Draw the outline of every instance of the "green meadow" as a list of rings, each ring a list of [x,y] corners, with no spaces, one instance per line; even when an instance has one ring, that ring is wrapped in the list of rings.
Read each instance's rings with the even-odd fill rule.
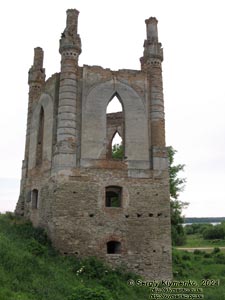
[[[49,240],[43,230],[38,228],[33,228],[31,224],[21,218],[16,217],[10,213],[0,215],[0,300],[96,300],[129,300],[166,299],[179,299],[177,294],[176,298],[167,298],[172,295],[170,290],[164,296],[161,284],[155,296],[150,287],[139,286],[136,284],[140,278],[139,276],[126,272],[125,267],[118,269],[112,269],[95,258],[89,258],[84,260],[80,260],[74,257],[62,256],[53,249]],[[191,253],[186,251],[173,249],[173,267],[174,281],[187,282],[190,280],[196,282],[202,290],[201,294],[204,295],[204,299],[220,300],[225,299],[225,254],[218,248],[216,247],[210,252],[196,250]],[[190,291],[185,296],[194,294]],[[202,286],[204,279],[206,285]],[[128,285],[132,281],[134,285]]]

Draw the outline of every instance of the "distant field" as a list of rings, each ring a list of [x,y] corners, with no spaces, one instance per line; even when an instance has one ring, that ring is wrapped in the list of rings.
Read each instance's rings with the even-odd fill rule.
[[[192,247],[190,248],[197,247],[225,247],[225,240],[216,240],[218,239],[212,240],[204,240],[202,236],[199,234],[194,234],[190,235],[187,235],[187,239],[185,245],[181,247]]]

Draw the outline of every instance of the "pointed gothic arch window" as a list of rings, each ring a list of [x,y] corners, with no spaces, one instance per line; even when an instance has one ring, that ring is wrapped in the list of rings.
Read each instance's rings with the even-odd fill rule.
[[[108,142],[107,147],[107,153],[106,155],[107,159],[115,159],[120,160],[124,158],[124,114],[123,107],[118,95],[116,93],[109,102],[106,110],[107,118],[107,138]]]
[[[118,96],[117,95],[116,93],[109,102],[107,106],[107,110],[106,111],[107,114],[112,113],[122,112],[123,110],[123,108]]]
[[[44,127],[44,110],[42,106],[41,106],[39,118],[38,129],[37,144],[36,161],[36,165],[39,166],[42,164],[43,154],[43,145]]]

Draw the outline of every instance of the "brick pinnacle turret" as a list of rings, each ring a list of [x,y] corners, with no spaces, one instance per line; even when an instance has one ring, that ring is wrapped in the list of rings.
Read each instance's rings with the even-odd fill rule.
[[[158,164],[162,157],[166,156],[165,151],[165,130],[164,107],[163,85],[162,80],[162,69],[161,64],[163,60],[163,51],[161,43],[158,42],[158,33],[157,24],[158,22],[156,18],[152,17],[144,21],[146,24],[147,38],[144,42],[144,56],[140,59],[142,70],[146,72],[148,80],[149,92],[149,120],[150,118],[149,128],[151,144],[151,152],[153,164],[153,168],[156,168],[156,160],[158,169]]]
[[[43,67],[43,63],[44,53],[42,48],[38,47],[37,46],[34,50],[34,55],[33,64],[29,70],[28,76],[29,92],[28,110],[27,119],[26,143],[25,148],[25,156],[24,163],[27,167],[28,154],[28,150],[29,146],[31,120],[32,110],[32,106],[35,100],[36,99],[37,99],[41,92],[41,89],[45,82],[45,70]]]
[[[69,9],[67,12],[67,16],[66,27],[61,37],[59,51],[61,55],[61,72],[60,76],[59,99],[58,113],[57,136],[57,142],[55,156],[55,170],[61,170],[71,168],[71,166],[76,166],[76,154],[77,142],[76,123],[77,89],[78,67],[78,59],[81,52],[81,42],[79,34],[77,32],[78,17],[79,13],[76,9]]]

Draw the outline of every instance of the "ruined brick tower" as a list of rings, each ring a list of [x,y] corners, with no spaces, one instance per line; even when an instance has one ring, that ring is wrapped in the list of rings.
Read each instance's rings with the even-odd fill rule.
[[[25,155],[22,168],[21,191],[15,212],[30,219],[34,225],[46,228],[55,247],[65,254],[71,254],[79,256],[96,256],[114,265],[125,264],[128,269],[152,279],[160,279],[171,278],[171,248],[170,225],[169,186],[167,151],[165,145],[164,110],[161,63],[163,59],[163,51],[158,41],[157,20],[153,18],[146,19],[147,37],[144,43],[144,53],[141,59],[141,70],[129,70],[125,69],[114,71],[97,66],[79,66],[78,61],[81,50],[81,41],[77,29],[79,11],[72,9],[68,9],[66,27],[60,39],[61,71],[46,80],[43,65],[43,50],[35,47],[33,64],[29,71],[29,95]],[[112,159],[112,140],[117,132],[123,140],[123,159]],[[106,114],[107,105],[114,97],[118,98],[123,108],[122,112]]]

